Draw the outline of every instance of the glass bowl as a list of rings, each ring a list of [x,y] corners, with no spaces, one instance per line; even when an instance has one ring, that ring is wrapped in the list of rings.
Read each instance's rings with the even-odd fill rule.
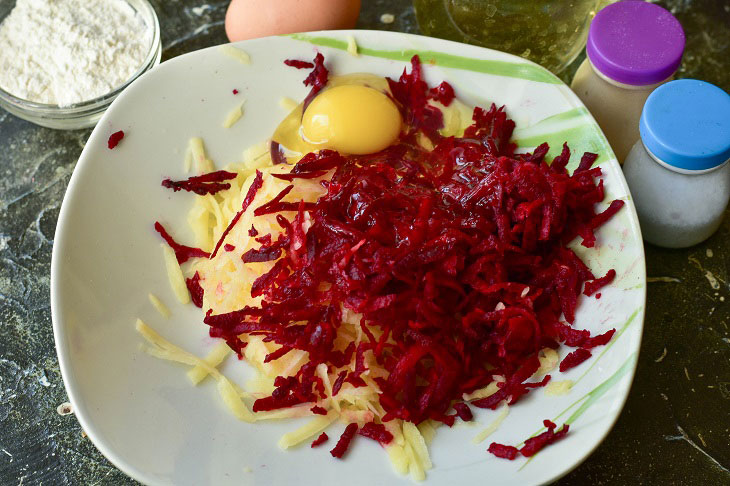
[[[576,58],[585,45],[590,23],[596,12],[603,6],[616,0],[492,0],[488,2],[480,0],[414,0],[418,24],[424,34],[508,52],[536,62],[554,73],[559,73]]]
[[[132,76],[125,82],[111,91],[99,97],[62,107],[58,105],[38,103],[19,98],[0,88],[0,107],[21,118],[41,126],[57,129],[78,129],[91,127],[95,125],[112,102],[126,87],[143,74],[159,64],[161,56],[160,30],[158,18],[152,5],[146,0],[124,0],[141,16],[144,21],[152,30],[152,40],[146,57],[142,64]],[[0,23],[10,12],[16,3],[14,0],[4,4],[0,10]]]

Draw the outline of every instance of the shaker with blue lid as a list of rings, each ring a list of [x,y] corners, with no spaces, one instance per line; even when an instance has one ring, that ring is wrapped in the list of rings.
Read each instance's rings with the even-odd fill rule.
[[[700,243],[711,236],[719,227],[730,196],[730,95],[718,87],[704,81],[685,79],[668,82],[654,90],[645,103],[640,120],[640,139],[633,147],[627,158],[623,168],[638,214],[644,239],[656,245],[671,248],[684,248]]]

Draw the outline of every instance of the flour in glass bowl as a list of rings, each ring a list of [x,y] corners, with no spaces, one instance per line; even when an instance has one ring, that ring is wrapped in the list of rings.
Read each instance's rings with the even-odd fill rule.
[[[15,7],[0,25],[0,88],[19,98],[39,103],[66,106],[96,98],[110,92],[130,79],[145,61],[152,43],[152,30],[125,0],[18,0]]]

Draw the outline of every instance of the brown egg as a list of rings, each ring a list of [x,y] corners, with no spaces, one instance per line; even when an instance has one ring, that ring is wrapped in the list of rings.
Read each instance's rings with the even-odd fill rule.
[[[225,28],[228,39],[232,42],[247,39],[274,35],[321,30],[346,29],[353,28],[357,20],[361,5],[361,0],[232,0],[227,11],[225,21]]]

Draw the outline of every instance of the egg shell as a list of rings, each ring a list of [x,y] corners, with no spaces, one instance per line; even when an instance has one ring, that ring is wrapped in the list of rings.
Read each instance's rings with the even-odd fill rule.
[[[225,24],[226,35],[231,42],[266,36],[321,30],[349,29],[355,26],[360,10],[361,0],[232,0],[226,13]]]

